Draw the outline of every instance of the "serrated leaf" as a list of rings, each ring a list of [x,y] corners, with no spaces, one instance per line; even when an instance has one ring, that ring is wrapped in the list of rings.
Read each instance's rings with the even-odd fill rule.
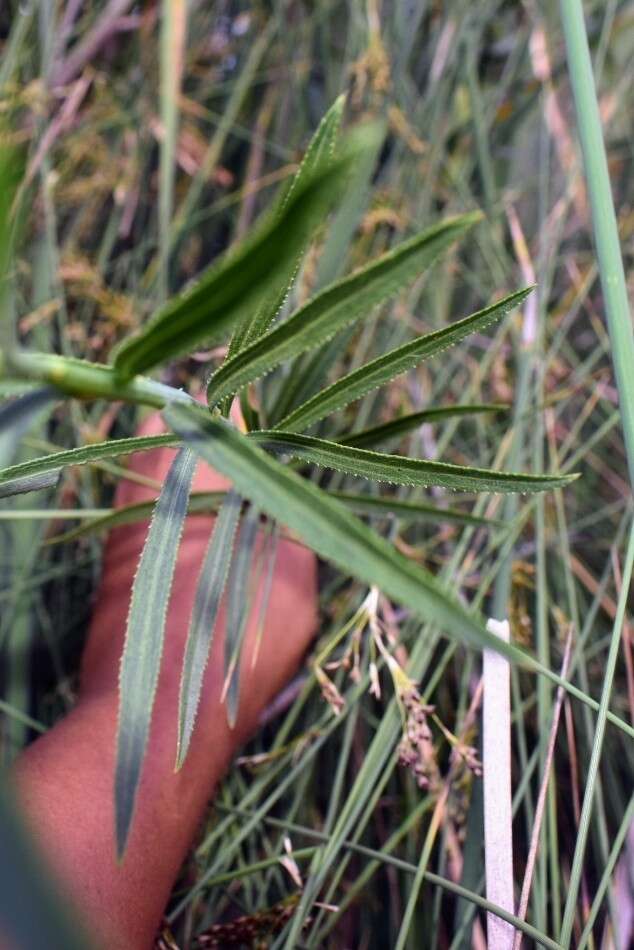
[[[279,285],[280,275],[285,273],[297,254],[297,249],[307,241],[314,226],[315,215],[321,215],[336,199],[360,149],[366,149],[377,133],[373,127],[364,127],[348,143],[348,147],[326,168],[312,176],[302,188],[297,189],[280,214],[270,216],[251,238],[211,267],[196,284],[161,308],[138,335],[124,342],[117,351],[114,362],[115,371],[124,380],[194,348],[217,340],[242,323],[256,310],[263,297]]]
[[[258,338],[265,332],[281,308],[294,280],[312,234],[320,224],[326,208],[317,209],[307,240],[304,245],[297,249],[295,257],[289,261],[286,269],[280,272],[278,286],[272,290],[249,322],[236,330],[229,346],[228,356],[229,360],[249,343]],[[282,213],[295,192],[305,187],[310,178],[326,168],[332,159],[345,103],[345,95],[340,95],[324,116],[309,144],[303,159],[298,169],[280,203],[278,214]]]
[[[321,466],[372,480],[412,486],[438,486],[457,490],[508,493],[520,492],[525,493],[544,491],[563,487],[575,479],[578,475],[536,475],[528,473],[509,473],[375,452],[294,433],[273,430],[250,433],[249,439],[261,445],[268,451],[283,454]]]
[[[180,769],[185,760],[194,728],[202,690],[204,674],[212,644],[218,612],[231,562],[235,532],[239,521],[243,498],[229,490],[220,509],[199,575],[188,633],[180,686],[178,739],[177,744],[176,768]]]
[[[328,229],[328,234],[320,248],[320,253],[315,272],[315,292],[319,291],[342,276],[346,271],[346,264],[352,239],[370,199],[372,174],[376,165],[384,140],[378,141],[375,151],[369,151],[355,167],[355,174],[331,218]],[[352,325],[339,336],[294,360],[288,371],[280,381],[279,391],[276,396],[273,419],[281,419],[294,407],[309,399],[319,388],[346,345],[346,339],[355,332]]]
[[[171,465],[153,515],[133,585],[119,681],[119,706],[115,779],[115,815],[117,852],[119,859],[123,855],[131,824],[148,737],[162,654],[166,616],[176,562],[197,457],[187,448],[181,448]]]
[[[0,470],[0,486],[16,480],[31,478],[44,473],[57,471],[69,465],[80,465],[160,447],[171,447],[179,444],[180,440],[171,433],[161,435],[126,438],[88,445],[53,453],[47,456],[17,464]]]
[[[476,331],[480,331],[518,305],[534,289],[530,287],[511,294],[494,304],[442,329],[417,338],[381,356],[340,379],[288,414],[276,427],[288,431],[301,431],[333,412],[342,408],[418,365],[422,361],[436,355]]]
[[[437,623],[442,630],[460,641],[480,649],[487,647],[502,653],[513,661],[535,669],[539,667],[527,653],[488,634],[483,620],[477,613],[464,607],[423,568],[409,560],[321,489],[276,461],[221,419],[214,419],[197,407],[170,405],[163,411],[167,422],[190,446],[194,452],[232,480],[236,490],[299,536],[315,552],[366,583],[378,586],[388,596],[412,610],[424,620]]]
[[[508,406],[500,404],[475,404],[473,405],[455,405],[424,410],[399,417],[384,424],[377,426],[337,439],[338,443],[361,448],[369,448],[389,442],[401,437],[427,423],[442,421],[465,416],[494,413],[508,410]]]
[[[248,618],[252,604],[253,585],[252,580],[252,569],[260,517],[260,513],[257,507],[251,506],[243,517],[228,583],[227,616],[224,658],[224,671],[227,718],[230,728],[234,729],[237,719],[239,697],[241,656]]]
[[[373,308],[403,288],[405,284],[423,271],[449,246],[481,217],[478,212],[447,220],[403,243],[351,275],[330,285],[286,320],[226,362],[212,375],[207,388],[208,405],[212,406],[283,362],[322,344],[344,328],[364,316],[368,316]]]

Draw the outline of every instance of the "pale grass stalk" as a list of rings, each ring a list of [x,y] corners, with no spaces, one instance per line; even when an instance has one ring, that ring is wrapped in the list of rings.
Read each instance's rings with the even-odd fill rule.
[[[527,911],[531,885],[536,861],[548,787],[550,779],[556,739],[565,692],[561,685],[557,691],[546,755],[544,773],[539,792],[535,813],[535,818],[517,915],[521,920],[525,920]],[[560,676],[566,678],[569,664],[572,640],[572,627],[570,627],[567,636]],[[522,942],[522,931],[516,931],[514,946],[514,950],[520,950]]]
[[[506,659],[491,650],[485,649],[483,656],[484,697],[483,702],[483,748],[484,818],[486,898],[511,913],[514,911],[512,829],[511,752],[510,669]],[[488,950],[512,950],[515,931],[512,925],[492,913],[487,912]],[[489,620],[487,626],[488,631],[507,642],[511,639],[508,621]]]

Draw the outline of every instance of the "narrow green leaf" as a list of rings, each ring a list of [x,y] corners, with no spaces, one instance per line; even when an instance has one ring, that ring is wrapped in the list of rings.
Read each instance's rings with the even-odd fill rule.
[[[45,544],[51,545],[65,543],[79,538],[104,532],[119,526],[141,522],[149,518],[155,505],[155,501],[147,501],[113,509],[108,513],[94,517],[77,527],[49,539]],[[199,492],[190,494],[187,516],[198,515],[208,515],[217,511],[225,500],[225,492]],[[82,509],[68,512],[69,517],[81,518],[85,516]]]
[[[211,647],[219,608],[232,558],[233,543],[242,505],[242,498],[234,492],[229,491],[220,509],[205,556],[198,580],[188,634],[180,686],[179,709],[179,723],[176,768],[180,769],[185,760],[195,723],[202,690],[203,678]]]
[[[396,293],[423,271],[448,247],[481,217],[478,212],[446,220],[403,243],[351,275],[330,285],[286,320],[222,365],[211,378],[207,390],[208,404],[212,406],[283,362],[322,344],[351,323],[370,314],[372,308]]]
[[[260,521],[260,512],[257,507],[251,505],[244,516],[236,544],[236,550],[228,583],[227,623],[226,627],[224,669],[226,697],[227,718],[230,728],[234,729],[237,719],[239,697],[241,656],[248,618],[250,613],[253,592],[252,571],[257,537]]]
[[[171,447],[179,444],[180,439],[169,433],[161,435],[126,438],[88,445],[53,453],[47,456],[17,464],[0,470],[0,485],[19,479],[26,479],[43,473],[56,472],[67,465],[81,465],[105,459],[161,447]]]
[[[479,527],[506,527],[506,523],[494,519],[473,515],[455,508],[446,508],[398,499],[388,496],[384,497],[336,491],[326,492],[355,513],[372,517],[389,517],[406,521],[431,521],[437,524],[450,523]]]
[[[236,330],[229,345],[228,358],[230,359],[248,344],[262,335],[280,310],[293,283],[311,237],[325,216],[326,206],[316,209],[315,217],[304,245],[296,249],[295,257],[289,260],[287,268],[280,272],[278,286],[272,290],[258,309],[251,321]],[[277,214],[281,214],[296,191],[305,187],[311,178],[327,168],[332,160],[345,102],[345,95],[340,95],[324,116],[309,144],[303,159],[286,192],[283,196]]]
[[[115,782],[115,811],[117,854],[122,858],[130,828],[149,731],[162,654],[166,616],[180,539],[186,515],[189,495],[197,457],[188,449],[184,448],[179,451],[170,468],[154,512],[133,585],[119,684],[120,689]]]
[[[429,358],[460,341],[473,332],[480,331],[518,305],[534,289],[530,287],[514,293],[480,311],[466,317],[450,326],[415,339],[393,350],[338,380],[286,416],[277,427],[286,431],[301,431],[333,412],[360,398],[372,390],[380,387]]]
[[[53,469],[52,471],[21,478],[14,479],[0,484],[0,498],[4,498],[16,495],[49,488],[56,486],[61,472],[61,469]]]
[[[501,404],[476,404],[472,405],[456,405],[425,410],[399,417],[384,424],[337,439],[337,443],[362,448],[370,448],[399,438],[418,428],[423,424],[451,419],[469,415],[486,414],[507,411],[509,407]]]
[[[506,644],[487,632],[483,619],[463,606],[424,569],[409,560],[352,514],[334,498],[269,456],[221,419],[214,419],[198,407],[170,405],[163,411],[167,422],[190,446],[194,452],[232,480],[235,489],[268,514],[298,534],[303,541],[320,555],[365,582],[379,586],[388,596],[408,607],[426,620],[435,622],[445,631],[461,641],[479,648],[488,647],[502,653],[515,662],[536,668],[535,660],[512,644]]]
[[[538,475],[519,473],[508,473],[374,452],[308,436],[274,430],[252,432],[249,438],[270,451],[291,456],[324,467],[373,480],[405,485],[426,486],[439,486],[458,490],[508,493],[544,491],[562,487],[575,479],[578,475]]]
[[[502,527],[507,523],[484,517],[478,517],[454,508],[441,508],[415,502],[403,501],[396,498],[375,496],[326,490],[352,511],[374,517],[393,517],[398,520],[412,521],[427,520],[443,523],[453,523],[477,526]],[[108,531],[122,525],[138,523],[148,519],[156,502],[148,501],[121,507],[99,516],[91,516],[80,526],[59,534],[44,543],[50,545],[57,545]],[[187,516],[207,516],[219,510],[226,496],[225,492],[194,492],[190,495]],[[86,518],[83,508],[68,512],[68,517]],[[2,486],[0,486],[0,497],[2,497]]]
[[[123,343],[115,356],[114,366],[121,379],[127,379],[195,347],[216,340],[245,321],[271,289],[279,285],[280,277],[295,259],[298,250],[310,237],[317,211],[321,215],[336,199],[360,149],[365,149],[377,134],[373,127],[366,127],[350,140],[348,146],[328,168],[311,177],[305,186],[296,190],[281,214],[269,216],[253,237],[228,253],[218,264],[213,264],[197,283],[160,309],[139,334]]]
[[[354,235],[368,206],[372,189],[372,178],[385,137],[377,141],[375,150],[365,153],[355,167],[355,175],[351,180],[328,225],[328,232],[321,247],[315,273],[315,293],[337,280],[347,272],[347,262]],[[346,337],[351,336],[355,329],[351,326],[339,336],[294,360],[280,383],[279,392],[276,397],[274,419],[281,419],[294,407],[304,402],[317,391],[340,355]]]

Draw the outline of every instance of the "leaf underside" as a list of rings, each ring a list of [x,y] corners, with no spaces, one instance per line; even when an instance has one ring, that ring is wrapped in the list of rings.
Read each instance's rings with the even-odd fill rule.
[[[182,448],[172,463],[155,508],[133,585],[119,683],[120,690],[115,779],[115,815],[117,854],[122,858],[130,829],[144,755],[146,749],[163,648],[164,630],[173,577],[197,457],[187,448]]]
[[[230,490],[221,505],[199,575],[188,633],[180,687],[179,708],[179,723],[176,768],[180,768],[186,757],[194,727],[202,690],[203,678],[213,640],[218,613],[231,562],[235,534],[239,521],[242,504],[242,497]]]

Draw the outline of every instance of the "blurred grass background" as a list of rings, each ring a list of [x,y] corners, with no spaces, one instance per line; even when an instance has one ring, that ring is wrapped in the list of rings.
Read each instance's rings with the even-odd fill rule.
[[[454,254],[331,351],[332,366],[353,367],[416,333],[440,327],[522,284],[537,281],[538,291],[490,337],[475,337],[347,410],[345,422],[357,428],[425,407],[470,401],[509,403],[508,414],[424,426],[394,450],[473,465],[582,472],[583,477],[565,492],[519,502],[428,492],[435,502],[501,518],[506,527],[491,531],[445,523],[376,523],[398,546],[496,615],[510,612],[515,637],[559,670],[567,631],[574,631],[573,681],[598,698],[616,605],[625,528],[631,516],[631,498],[557,6],[548,2],[484,0],[274,0],[270,2],[8,2],[0,8],[0,108],[30,148],[30,224],[20,255],[15,310],[24,341],[92,360],[107,360],[113,345],[234,241],[242,237],[293,171],[319,119],[340,91],[348,92],[346,123],[382,116],[388,129],[374,167],[364,168],[311,253],[293,294],[298,300],[442,215],[482,207],[487,218]],[[390,681],[381,674],[381,699],[369,694],[370,639],[352,626],[330,653],[328,672],[344,700],[343,712],[333,715],[308,664],[229,775],[172,899],[170,924],[179,947],[196,946],[195,933],[240,915],[256,926],[268,946],[381,948],[395,946],[425,840],[425,870],[482,893],[481,782],[466,771],[450,785],[442,823],[428,834],[439,788],[421,791],[395,758],[401,728]],[[64,525],[51,511],[108,508],[120,469],[106,463],[67,471],[58,491],[37,504],[30,495],[1,509],[2,756],[8,763],[34,734],[54,722],[73,703],[78,661],[100,567],[101,538],[55,547],[42,544]],[[634,3],[604,0],[584,3],[629,283],[633,273]],[[566,699],[527,919],[542,933],[556,938],[561,924],[593,731],[594,714]],[[479,673],[477,659],[385,603],[378,616],[446,729],[458,735]],[[516,880],[521,881],[543,769],[553,702],[550,686],[513,674]],[[575,930],[575,946],[609,863],[610,851],[631,810],[633,749],[625,734],[608,727]],[[65,406],[33,427],[21,447],[0,441],[2,465],[22,454],[132,433],[137,410],[89,402]],[[403,947],[483,947],[483,918],[473,905],[426,877]],[[599,907],[589,945],[626,947],[632,931],[634,897],[621,863]],[[320,653],[357,611],[368,591],[323,567]],[[611,708],[629,722],[634,718],[632,631],[626,623]],[[202,386],[213,351],[173,364],[165,380],[195,391]],[[451,747],[439,724],[432,724],[435,763],[446,776]],[[300,854],[299,879],[280,864],[287,838]],[[311,919],[302,930],[287,919],[302,894]],[[328,484],[345,489],[354,480],[331,473]],[[399,498],[424,498],[403,488]]]

